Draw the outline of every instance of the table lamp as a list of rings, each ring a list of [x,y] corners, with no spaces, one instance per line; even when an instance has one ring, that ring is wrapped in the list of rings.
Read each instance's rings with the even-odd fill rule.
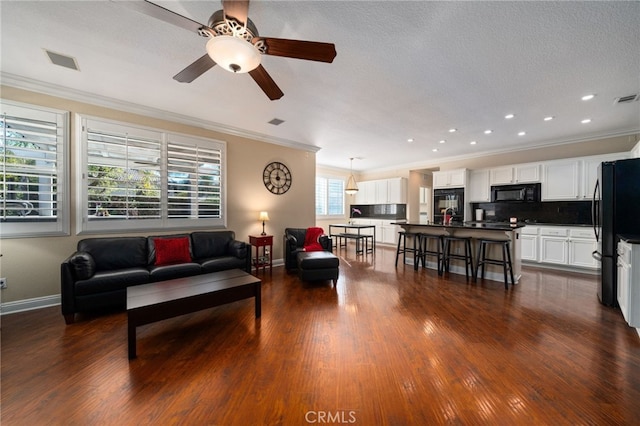
[[[269,219],[268,212],[264,211],[261,211],[259,215],[259,220],[262,221],[262,225],[263,229],[261,235],[266,235],[265,228],[265,221],[268,221]]]

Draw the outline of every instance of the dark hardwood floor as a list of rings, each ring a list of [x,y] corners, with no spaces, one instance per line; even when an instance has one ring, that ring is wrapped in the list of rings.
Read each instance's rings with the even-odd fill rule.
[[[1,425],[162,425],[166,424],[221,425],[293,425],[339,423],[374,425],[496,424],[503,425],[640,425],[640,336],[624,322],[620,311],[599,305],[596,295],[597,276],[525,268],[520,284],[506,291],[502,282],[467,283],[462,276],[439,278],[434,271],[394,265],[395,250],[378,246],[376,255],[354,256],[352,246],[341,250],[340,278],[335,289],[329,283],[305,284],[279,267],[263,276],[262,317],[256,321],[252,298],[138,328],[138,359],[128,361],[125,312],[82,318],[67,327],[58,307],[2,316]]]

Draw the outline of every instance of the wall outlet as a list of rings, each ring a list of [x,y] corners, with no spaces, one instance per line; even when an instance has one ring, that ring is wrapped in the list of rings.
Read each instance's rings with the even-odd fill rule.
[[[0,278],[0,289],[4,289],[7,288],[7,279],[3,277],[4,278]]]

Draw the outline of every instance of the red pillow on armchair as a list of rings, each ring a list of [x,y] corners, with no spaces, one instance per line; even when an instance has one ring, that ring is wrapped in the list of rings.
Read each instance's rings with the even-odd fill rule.
[[[307,229],[303,246],[303,250],[308,252],[313,251],[323,251],[324,249],[319,242],[319,237],[324,235],[324,230],[320,227],[311,227]]]

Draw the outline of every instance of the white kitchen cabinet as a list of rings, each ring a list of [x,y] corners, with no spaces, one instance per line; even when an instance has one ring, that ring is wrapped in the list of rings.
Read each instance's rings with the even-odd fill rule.
[[[589,200],[593,198],[593,193],[594,189],[598,176],[597,176],[599,164],[603,161],[607,161],[608,160],[603,160],[599,157],[595,158],[591,158],[583,160],[582,175],[582,182],[581,198]]]
[[[542,201],[569,200],[576,200],[580,198],[580,160],[573,159],[571,160],[551,161],[543,164],[542,194]]]
[[[593,258],[592,253],[597,250],[597,243],[593,229],[590,227],[581,227],[579,228],[569,228],[569,265],[587,268],[596,269],[599,267],[599,262]]]
[[[621,240],[618,244],[617,285],[617,299],[624,317],[629,325],[636,328],[640,328],[640,244],[631,244],[630,242]]]
[[[597,269],[599,265],[597,261],[592,257],[592,253],[597,249],[597,243],[590,227],[558,227],[541,227],[539,239],[540,245],[540,255],[539,262],[552,264],[591,269]]]
[[[433,187],[435,188],[466,187],[467,169],[458,169],[456,170],[452,170],[433,172]]]
[[[377,235],[379,242],[386,244],[397,244],[398,232],[400,230],[400,226],[396,225],[391,225],[391,221],[382,221],[380,228],[380,235]]]
[[[525,261],[535,262],[539,262],[539,251],[538,247],[539,235],[539,228],[536,226],[532,226],[528,225],[522,228],[520,237],[521,241],[521,259]]]
[[[521,183],[540,182],[540,164],[520,164],[518,165],[508,166],[490,169],[490,185],[497,185]]]
[[[386,204],[407,204],[408,179],[404,178],[394,178],[390,179],[386,179],[387,183],[387,199]]]
[[[471,202],[491,202],[489,175],[489,170],[474,170],[469,172],[469,180],[467,193],[468,201]]]
[[[352,224],[363,225],[371,225],[375,226],[375,231],[376,243],[392,244],[396,244],[398,232],[402,228],[398,225],[391,225],[395,220],[375,219],[352,219]],[[367,228],[360,231],[362,235],[373,235],[374,233],[373,229]]]
[[[357,183],[359,191],[355,195],[355,204],[367,205],[368,204],[375,204],[375,181],[362,181]]]
[[[540,242],[541,246],[540,253],[540,262],[545,263],[563,265],[568,265],[568,239],[565,237],[556,237],[540,235]]]
[[[613,154],[602,155],[587,157],[583,157],[581,172],[582,172],[581,185],[580,198],[588,200],[592,200],[594,193],[594,189],[597,178],[598,166],[605,161],[616,161],[614,160],[629,158],[628,153],[615,153]]]
[[[389,195],[388,180],[376,180],[374,182],[375,192],[375,196],[373,204],[388,204],[388,193]]]
[[[593,258],[592,253],[597,250],[597,243],[595,240],[585,239],[577,239],[573,238],[569,240],[569,265],[587,268],[597,269],[599,263]]]
[[[373,205],[374,204],[407,204],[407,178],[392,178],[390,179],[384,179],[358,182],[358,186],[359,190],[355,197],[355,204]]]

